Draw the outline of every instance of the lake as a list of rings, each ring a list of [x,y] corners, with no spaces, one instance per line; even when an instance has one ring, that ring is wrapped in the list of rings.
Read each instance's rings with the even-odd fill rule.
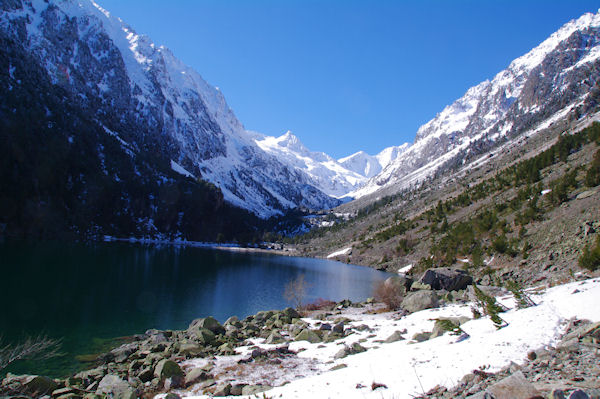
[[[302,274],[308,284],[306,303],[321,298],[337,301],[347,298],[357,302],[371,296],[374,284],[390,275],[373,269],[326,260],[223,251],[192,247],[113,243],[82,244],[46,243],[0,243],[0,334],[6,342],[15,342],[27,336],[42,334],[61,339],[63,356],[43,362],[21,362],[4,371],[33,373],[61,376],[86,366],[85,356],[105,351],[120,342],[114,338],[142,333],[148,329],[186,329],[192,319],[212,315],[222,322],[234,314],[241,318],[261,310],[280,309],[290,305],[283,297],[285,284]]]

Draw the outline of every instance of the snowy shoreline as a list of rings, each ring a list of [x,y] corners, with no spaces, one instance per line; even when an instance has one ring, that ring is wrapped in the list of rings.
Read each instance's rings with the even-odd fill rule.
[[[457,336],[447,334],[419,343],[409,339],[416,334],[432,330],[436,319],[443,317],[472,317],[470,304],[452,304],[439,308],[425,310],[401,317],[396,313],[369,313],[372,307],[346,309],[333,317],[348,317],[350,326],[360,327],[343,339],[328,343],[310,343],[306,341],[296,341],[289,344],[289,349],[295,351],[301,361],[291,367],[295,369],[271,368],[267,374],[255,369],[254,382],[268,385],[269,381],[291,381],[267,391],[267,397],[300,398],[310,397],[319,398],[366,398],[407,398],[421,395],[437,385],[452,387],[473,370],[498,371],[512,362],[521,363],[525,361],[528,351],[556,345],[572,318],[600,321],[600,306],[589,306],[600,299],[600,277],[539,290],[531,294],[538,306],[518,310],[510,294],[496,299],[510,309],[501,315],[509,324],[498,331],[487,317],[467,322],[460,326],[470,337],[457,343]],[[340,348],[359,342],[367,351],[338,359],[334,358]],[[241,347],[236,350],[238,357],[242,357],[255,346],[269,351],[279,346],[265,344],[263,339],[257,338],[250,347]],[[176,391],[180,396],[201,399],[211,396],[195,394],[193,387],[187,391]],[[384,341],[397,330],[407,339],[389,343]],[[316,328],[325,321],[304,317],[307,323]],[[184,368],[200,365],[203,359],[182,362]],[[216,356],[215,363],[226,362],[228,357]],[[387,388],[371,389],[373,383],[384,384]],[[228,366],[235,367],[236,361]]]

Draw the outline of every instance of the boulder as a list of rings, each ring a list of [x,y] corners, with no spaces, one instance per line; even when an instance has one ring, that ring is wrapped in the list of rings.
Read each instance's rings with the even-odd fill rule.
[[[215,319],[211,316],[204,318],[196,319],[191,322],[188,328],[189,332],[193,333],[199,329],[206,329],[210,331],[215,334],[224,334],[225,330],[223,326]]]
[[[121,379],[116,375],[109,374],[104,376],[100,382],[96,391],[97,394],[110,396],[110,397],[126,399],[135,399],[137,396],[135,390],[125,381]]]
[[[405,275],[400,275],[394,276],[388,278],[383,282],[387,286],[391,286],[399,288],[403,292],[409,291],[414,281],[413,279]]]
[[[33,378],[27,380],[23,385],[26,392],[39,394],[41,396],[52,393],[58,386],[56,382],[48,377],[42,376],[33,376]]]
[[[184,374],[182,370],[179,365],[175,362],[171,360],[167,359],[162,359],[164,360],[159,361],[154,370],[154,376],[162,380],[169,378],[178,376],[182,377]]]
[[[429,285],[432,289],[437,290],[457,291],[465,288],[469,285],[473,283],[473,278],[464,271],[459,269],[443,268],[433,268],[425,271],[425,272],[419,280],[419,283]]]
[[[243,389],[248,384],[236,384],[231,387],[229,395],[234,396],[238,396],[242,395]]]
[[[116,363],[122,363],[128,360],[129,357],[138,350],[139,346],[136,342],[133,343],[125,344],[109,352]]]
[[[178,345],[178,354],[182,356],[191,357],[197,356],[201,354],[203,352],[203,348],[200,344],[193,342],[189,342],[191,341],[185,342],[186,341],[182,342]]]
[[[402,302],[401,307],[409,312],[415,312],[431,308],[434,308],[438,306],[438,300],[437,296],[435,292],[426,290],[409,292]]]
[[[384,342],[387,343],[397,342],[398,341],[403,340],[405,339],[400,331],[396,331],[390,335]]]
[[[304,329],[295,337],[295,341],[303,341],[301,340],[307,341],[311,343],[317,343],[322,341],[321,337],[318,335],[313,331],[309,329]]]
[[[283,336],[279,333],[276,331],[274,331],[270,333],[265,342],[267,344],[277,344],[285,342],[285,340]]]
[[[239,320],[237,316],[232,316],[228,318],[223,325],[226,329],[227,326],[231,326],[239,328],[242,324]]]
[[[214,333],[210,330],[203,328],[197,328],[196,330],[192,332],[192,335],[200,342],[204,345],[208,345],[213,343],[215,341],[216,337]]]
[[[343,335],[344,333],[344,322],[343,321],[336,323],[332,328],[332,332],[336,334],[340,334]]]
[[[540,396],[540,392],[527,380],[521,371],[517,371],[511,375],[499,381],[488,388],[487,391],[496,399],[528,399],[536,396]]]
[[[415,333],[412,338],[414,341],[418,342],[422,342],[426,341],[430,339],[432,334],[431,332],[422,332],[418,333]]]
[[[194,368],[187,373],[185,378],[184,383],[186,387],[195,384],[199,382],[208,380],[208,379],[212,378],[212,374],[211,376],[207,371],[202,368],[196,367],[198,368]]]
[[[301,316],[296,310],[290,307],[288,307],[283,310],[283,312],[284,314],[291,319],[300,318]]]
[[[247,395],[254,395],[258,393],[266,391],[272,388],[271,386],[265,385],[247,385],[242,388],[242,395],[246,396]]]
[[[218,385],[215,390],[212,396],[219,397],[229,396],[232,385],[230,384],[226,384],[222,385]]]
[[[346,345],[335,354],[334,358],[336,359],[340,359],[346,357],[346,356],[355,354],[363,352],[368,350],[358,343],[354,343],[350,346],[346,346]]]

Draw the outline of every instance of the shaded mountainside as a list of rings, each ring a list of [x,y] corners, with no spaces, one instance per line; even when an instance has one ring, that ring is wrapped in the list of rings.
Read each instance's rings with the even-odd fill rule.
[[[287,210],[300,207],[322,209],[338,205],[339,201],[323,193],[306,173],[283,163],[275,157],[261,150],[230,109],[220,91],[206,83],[199,74],[176,59],[168,49],[154,45],[147,37],[136,34],[131,28],[89,0],[72,0],[57,2],[11,0],[1,4],[0,30],[8,45],[13,46],[7,54],[8,74],[5,86],[10,90],[31,91],[36,89],[33,81],[15,78],[21,74],[25,58],[27,68],[38,68],[47,75],[48,88],[58,98],[68,94],[70,106],[121,143],[120,150],[155,154],[157,165],[166,159],[178,172],[210,182],[219,187],[226,201],[264,217],[280,214]],[[87,139],[85,130],[72,133],[74,141]],[[109,159],[113,153],[103,153]],[[152,166],[151,158],[146,161]]]
[[[222,194],[214,185],[180,175],[171,169],[169,157],[162,150],[170,141],[150,135],[140,146],[134,147],[106,131],[93,116],[77,106],[77,95],[54,85],[29,52],[13,39],[0,32],[0,44],[4,50],[0,55],[0,86],[3,94],[0,98],[0,180],[2,188],[0,195],[0,219],[2,234],[10,237],[29,238],[91,237],[103,234],[119,236],[160,234],[172,238],[180,236],[197,240],[214,240],[220,232],[224,237],[243,239],[261,223],[258,218],[225,202]],[[133,125],[125,134],[136,134]]]

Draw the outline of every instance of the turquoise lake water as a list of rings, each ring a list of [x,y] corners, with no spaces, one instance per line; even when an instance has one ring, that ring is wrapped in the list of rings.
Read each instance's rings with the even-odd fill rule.
[[[302,274],[309,285],[306,302],[321,298],[337,301],[348,298],[356,302],[371,296],[374,284],[390,275],[368,268],[319,259],[284,257],[265,254],[241,253],[190,247],[144,245],[125,243],[60,244],[2,243],[0,247],[0,334],[5,342],[17,342],[28,336],[42,334],[61,339],[63,356],[44,362],[21,362],[4,371],[35,373],[57,376],[64,375],[88,365],[80,355],[92,355],[106,350],[120,342],[114,338],[142,333],[148,329],[185,329],[192,319],[211,315],[222,321],[233,315],[244,317],[262,310],[283,308],[289,305],[283,297],[285,284]]]

